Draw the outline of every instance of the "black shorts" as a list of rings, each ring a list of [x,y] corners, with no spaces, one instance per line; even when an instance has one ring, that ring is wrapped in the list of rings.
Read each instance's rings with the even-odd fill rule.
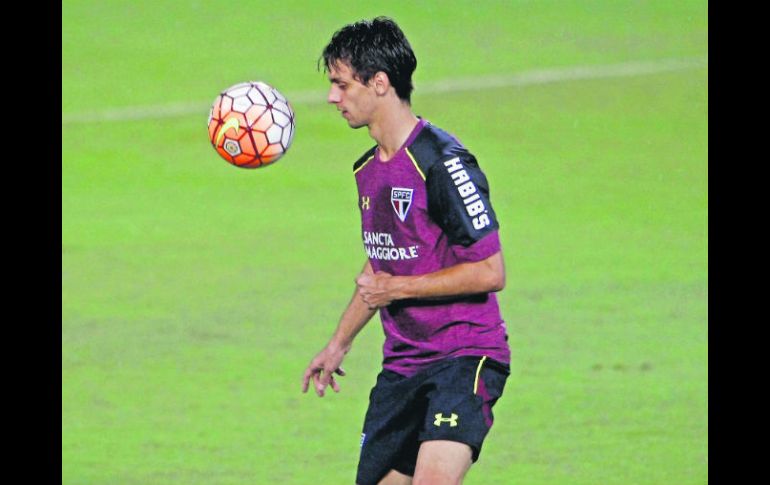
[[[356,483],[361,485],[376,484],[392,469],[413,477],[420,443],[430,440],[449,440],[467,444],[471,447],[473,462],[478,459],[484,439],[493,423],[492,407],[502,394],[506,380],[510,373],[509,366],[485,357],[472,357],[449,358],[409,378],[385,369],[378,375],[376,384],[370,394],[370,401],[364,424]]]

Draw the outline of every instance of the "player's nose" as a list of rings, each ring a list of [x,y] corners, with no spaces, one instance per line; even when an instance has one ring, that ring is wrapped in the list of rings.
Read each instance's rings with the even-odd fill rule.
[[[339,94],[339,90],[332,86],[329,91],[327,97],[327,102],[333,104],[339,103],[341,100],[341,98]]]

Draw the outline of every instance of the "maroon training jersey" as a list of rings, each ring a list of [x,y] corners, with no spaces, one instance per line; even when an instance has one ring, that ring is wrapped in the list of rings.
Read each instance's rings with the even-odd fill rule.
[[[497,219],[490,203],[488,183],[474,156],[454,137],[421,118],[405,143],[388,162],[380,161],[376,145],[354,164],[362,221],[362,236],[365,249],[374,271],[384,271],[396,276],[425,274],[462,263],[480,261],[500,251]],[[397,300],[379,311],[385,335],[383,367],[403,375],[410,376],[441,359],[463,356],[485,356],[507,364],[510,359],[506,330],[494,292],[453,298]]]

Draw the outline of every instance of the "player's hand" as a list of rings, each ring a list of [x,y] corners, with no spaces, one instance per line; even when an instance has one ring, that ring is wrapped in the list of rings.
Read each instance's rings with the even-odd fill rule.
[[[362,273],[356,279],[359,293],[364,301],[370,309],[374,309],[384,307],[390,304],[395,298],[394,288],[396,280],[390,273],[379,271],[373,274]]]
[[[302,392],[306,393],[309,387],[310,381],[313,381],[316,394],[320,397],[324,397],[326,386],[331,386],[336,393],[340,391],[339,385],[334,378],[334,374],[341,376],[346,376],[345,372],[340,366],[345,354],[343,349],[338,350],[329,345],[326,347],[313,358],[304,372],[302,386]]]

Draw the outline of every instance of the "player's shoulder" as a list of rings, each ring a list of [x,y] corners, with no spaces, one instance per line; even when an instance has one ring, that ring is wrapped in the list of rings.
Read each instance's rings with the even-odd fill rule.
[[[368,161],[374,157],[375,151],[378,145],[374,145],[361,156],[353,165],[353,169],[354,173],[364,166]]]
[[[446,131],[430,123],[426,123],[425,125],[407,149],[423,173],[428,173],[433,166],[440,163],[453,158],[458,157],[464,160],[472,160],[475,164],[475,159],[465,146],[453,135]]]

